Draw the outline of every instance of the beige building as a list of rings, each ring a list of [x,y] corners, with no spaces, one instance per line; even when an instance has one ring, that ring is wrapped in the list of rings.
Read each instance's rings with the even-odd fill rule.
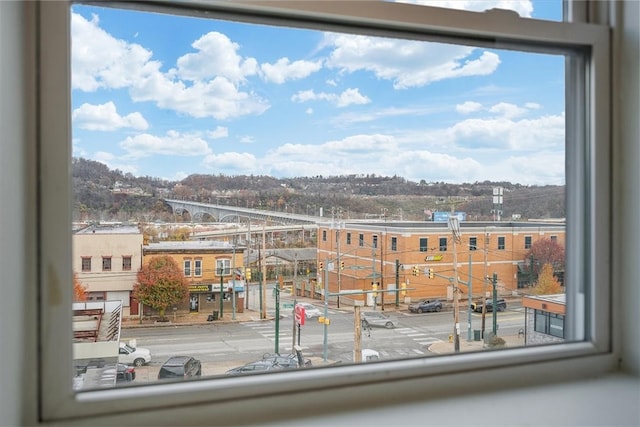
[[[457,275],[460,300],[466,300],[470,292],[474,299],[483,295],[490,296],[492,289],[494,272],[497,278],[496,284],[498,295],[510,295],[522,287],[528,286],[529,266],[525,259],[527,253],[532,244],[543,238],[555,240],[563,247],[565,246],[565,224],[555,222],[472,222],[460,221],[455,233],[446,222],[352,222],[318,224],[318,287],[325,288],[328,279],[328,290],[332,298],[338,292],[343,303],[358,303],[370,306],[377,304],[393,304],[413,301],[425,298],[440,298],[449,301],[453,299],[453,287]],[[378,294],[363,291],[373,291],[373,283],[377,284]],[[396,292],[396,283],[399,289],[406,285],[406,292]]]
[[[234,311],[239,313],[244,311],[245,286],[244,277],[244,247],[234,246],[225,242],[211,241],[166,241],[168,242],[151,243],[143,247],[143,263],[147,264],[152,257],[166,255],[174,259],[181,268],[185,277],[189,283],[190,291],[187,300],[177,305],[175,309],[179,314],[204,312],[213,313],[217,311],[220,316]],[[145,315],[152,312],[150,308],[145,307]],[[171,313],[172,308],[166,312]]]
[[[93,224],[74,231],[72,239],[73,251],[73,269],[82,285],[87,288],[87,301],[113,301],[118,300],[122,302],[123,316],[137,315],[137,303],[132,302],[131,294],[137,273],[142,264],[142,252],[143,236],[137,226]]]

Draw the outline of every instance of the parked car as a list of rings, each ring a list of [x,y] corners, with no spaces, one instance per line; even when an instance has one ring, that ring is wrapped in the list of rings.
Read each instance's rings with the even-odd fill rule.
[[[269,360],[261,360],[259,361],[251,362],[241,366],[226,371],[226,375],[233,375],[248,374],[264,372],[275,370],[280,370],[285,369]]]
[[[443,306],[441,300],[435,299],[437,300],[425,300],[415,303],[410,304],[408,308],[410,312],[416,313],[435,312],[440,312]]]
[[[118,362],[121,363],[138,367],[148,363],[151,361],[151,354],[149,349],[138,347],[134,347],[130,345],[120,341],[119,347],[119,351]]]
[[[299,360],[296,354],[283,355],[271,354],[266,354],[262,357],[264,361],[269,361],[276,365],[280,366],[284,369],[295,369],[301,367],[308,367],[312,366],[311,360],[305,358],[303,362],[303,366],[300,366]]]
[[[305,317],[308,319],[315,317],[319,317],[324,315],[323,311],[319,309],[315,306],[309,303],[306,303],[302,302],[295,305],[300,306],[305,309]]]
[[[498,299],[496,305],[498,313],[499,312],[506,310],[507,305],[505,299]],[[477,303],[475,302],[471,304],[471,309],[476,312],[482,312],[483,308],[482,302]],[[486,305],[486,311],[489,312],[493,311],[494,304],[492,299],[488,299],[485,301]]]
[[[201,365],[200,361],[190,356],[173,356],[163,363],[158,373],[158,380],[167,379],[187,379],[195,377],[200,377],[202,373]]]
[[[373,311],[371,312],[361,312],[361,323],[363,328],[366,328],[375,326],[384,327],[390,329],[396,327],[398,323],[396,319],[389,316],[381,312]]]

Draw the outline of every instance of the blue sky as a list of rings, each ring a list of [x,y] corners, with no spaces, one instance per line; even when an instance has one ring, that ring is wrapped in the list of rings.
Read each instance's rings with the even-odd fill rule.
[[[273,27],[74,5],[72,9],[72,92],[73,155],[105,163],[110,168],[137,175],[179,180],[191,174],[268,175],[277,177],[322,176],[357,174],[396,175],[415,181],[460,183],[489,180],[535,185],[564,184],[564,58],[556,56]],[[561,1],[459,1],[431,2],[443,6],[479,10],[497,7],[514,9],[524,17],[561,20]]]

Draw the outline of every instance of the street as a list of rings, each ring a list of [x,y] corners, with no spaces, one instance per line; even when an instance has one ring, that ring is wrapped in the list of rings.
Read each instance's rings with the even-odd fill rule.
[[[317,318],[306,319],[304,325],[300,327],[299,343],[297,332],[294,339],[293,319],[287,310],[286,316],[279,320],[278,349],[275,337],[276,323],[275,319],[234,323],[211,323],[195,325],[180,325],[158,328],[154,327],[130,328],[122,329],[122,340],[128,342],[133,340],[137,346],[150,349],[153,358],[149,365],[136,368],[136,382],[155,381],[158,369],[165,360],[174,355],[189,355],[201,360],[203,368],[203,375],[221,375],[229,369],[261,358],[266,353],[290,354],[293,344],[299,344],[305,356],[313,361],[315,365],[324,363],[324,325],[319,323]],[[363,328],[361,338],[362,347],[377,350],[383,360],[423,356],[430,356],[429,346],[434,343],[448,340],[453,331],[453,316],[451,310],[434,313],[414,314],[407,311],[391,311],[387,309],[384,313],[396,319],[399,325],[391,330],[381,327]],[[327,328],[327,362],[353,363],[354,329],[353,307],[344,307],[338,310],[334,308],[329,309],[330,324]],[[524,326],[524,312],[521,307],[513,305],[503,312],[497,313],[498,325],[498,335],[517,334]],[[468,311],[461,311],[459,316],[461,329],[460,341],[473,339],[473,330],[481,329],[481,315],[475,312],[471,316],[472,330],[470,334],[467,326]],[[487,313],[485,331],[489,333],[492,329],[492,313]],[[320,303],[317,308],[325,309]]]

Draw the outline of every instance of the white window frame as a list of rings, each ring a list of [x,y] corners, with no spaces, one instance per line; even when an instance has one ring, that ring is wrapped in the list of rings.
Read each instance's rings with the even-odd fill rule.
[[[69,2],[59,1],[30,4],[37,20],[36,51],[26,53],[33,63],[35,86],[33,121],[37,126],[32,161],[38,167],[39,205],[39,272],[40,330],[40,420],[49,421],[127,412],[132,421],[143,414],[145,423],[177,424],[197,407],[200,420],[224,420],[224,414],[251,407],[253,411],[294,410],[292,401],[300,408],[344,408],[372,398],[388,399],[390,387],[394,387],[396,402],[401,393],[413,392],[436,397],[444,389],[450,392],[468,390],[470,384],[482,384],[484,389],[502,385],[506,374],[538,384],[611,371],[617,359],[611,348],[610,302],[612,285],[610,274],[610,166],[610,56],[608,27],[576,23],[551,22],[516,18],[510,13],[495,12],[479,13],[378,2],[338,2],[268,1],[205,2],[175,1],[120,4],[116,6],[141,9],[147,7],[188,14],[189,7],[207,9],[211,16],[232,17],[250,22],[285,23],[293,19],[308,19],[303,25],[318,29],[349,29],[387,37],[400,33],[420,39],[434,36],[451,37],[502,48],[510,44],[582,47],[592,52],[585,67],[571,68],[586,84],[567,87],[567,94],[587,105],[586,115],[567,110],[567,174],[567,279],[580,285],[567,294],[566,336],[589,339],[545,346],[442,357],[415,359],[242,378],[207,379],[186,383],[72,393],[71,299],[72,287],[59,284],[72,283],[70,163],[71,159]]]
[[[220,259],[216,259],[216,270],[215,274],[218,276],[227,276],[231,275],[231,258],[218,258]]]
[[[201,277],[202,275],[202,265],[203,261],[201,258],[197,258],[195,259],[194,260],[194,276],[197,277]]]

